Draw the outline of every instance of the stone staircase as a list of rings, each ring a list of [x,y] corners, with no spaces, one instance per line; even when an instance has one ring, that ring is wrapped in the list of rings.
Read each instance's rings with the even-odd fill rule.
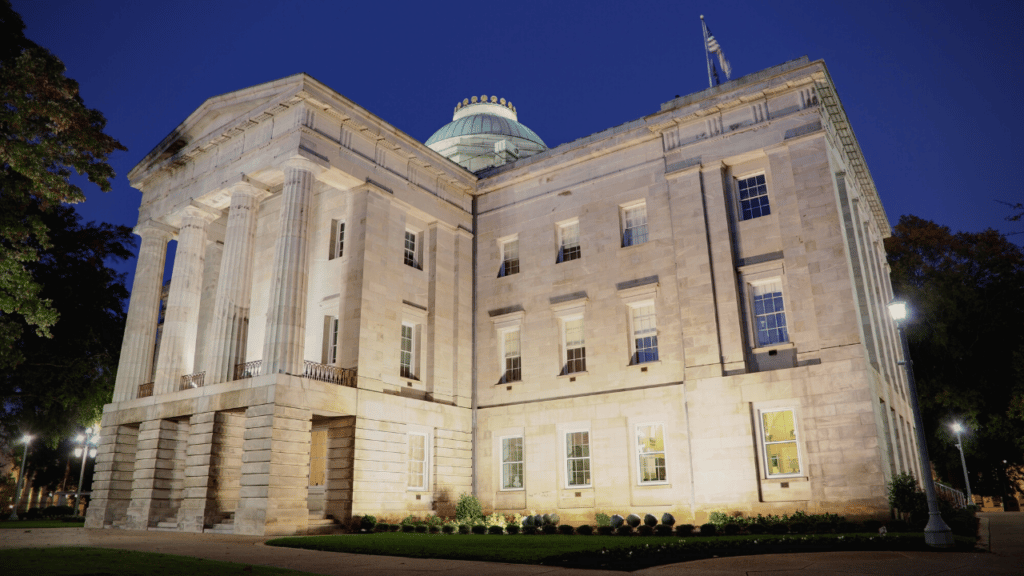
[[[179,531],[178,523],[176,515],[175,516],[167,517],[157,523],[156,525],[149,528],[150,531],[156,531],[175,532]]]
[[[204,529],[203,533],[226,534],[234,534],[234,512],[232,512],[210,527]]]
[[[317,515],[310,514],[308,521],[307,535],[311,535],[340,533],[343,526],[335,521],[333,517],[322,518]]]

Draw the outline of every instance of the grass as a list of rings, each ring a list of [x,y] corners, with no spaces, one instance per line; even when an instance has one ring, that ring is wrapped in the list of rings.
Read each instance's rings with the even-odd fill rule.
[[[67,522],[60,520],[22,520],[12,521],[6,520],[0,522],[0,529],[31,529],[54,528],[79,528],[84,526],[84,520],[78,521]]]
[[[933,550],[925,545],[923,533],[891,533],[883,538],[874,533],[813,535],[752,535],[684,538],[648,536],[587,536],[459,535],[396,533],[376,533],[363,535],[282,538],[269,541],[268,545],[352,553],[425,558],[436,558],[560,566],[564,567],[623,570],[630,571],[658,565],[715,557],[800,552],[842,551]],[[956,537],[955,551],[973,551],[974,538]]]
[[[32,574],[98,576],[149,576],[155,574],[163,576],[222,576],[236,574],[240,576],[304,576],[308,573],[281,568],[208,560],[154,553],[95,548],[58,547],[54,548],[12,549],[0,550],[0,564],[6,574]]]

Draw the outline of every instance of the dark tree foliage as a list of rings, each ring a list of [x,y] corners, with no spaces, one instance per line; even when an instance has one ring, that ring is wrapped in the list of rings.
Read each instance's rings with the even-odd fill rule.
[[[105,191],[109,190],[113,171],[107,160],[112,151],[125,149],[118,141],[104,133],[105,119],[101,113],[87,108],[80,97],[77,82],[65,76],[65,67],[59,59],[24,36],[24,23],[7,0],[0,0],[0,195],[4,200],[4,211],[0,213],[0,369],[17,364],[21,359],[14,346],[24,328],[46,337],[60,313],[42,294],[42,283],[31,275],[29,266],[51,242],[47,229],[39,215],[65,203],[84,201],[83,191],[70,180],[73,173],[82,175]]]
[[[975,494],[1006,495],[1008,478],[1024,461],[1024,251],[992,229],[977,233],[953,233],[946,227],[909,215],[903,216],[885,243],[895,295],[907,301],[913,311],[907,331],[921,403],[930,455],[941,478],[962,488],[964,475],[949,423],[957,419],[970,430],[963,438],[970,477]]]
[[[128,295],[124,277],[107,266],[106,261],[129,259],[133,254],[134,238],[129,228],[102,223],[83,224],[72,206],[53,206],[44,212],[36,200],[28,209],[25,218],[37,218],[49,229],[50,243],[48,248],[39,248],[39,259],[25,266],[42,287],[40,295],[50,301],[62,314],[51,330],[51,337],[43,337],[31,330],[23,330],[13,347],[23,360],[16,367],[0,371],[1,433],[10,438],[16,429],[42,435],[52,444],[97,421],[103,405],[111,397],[125,321],[123,302]],[[0,212],[6,211],[11,200],[0,196]],[[14,317],[11,322],[21,322],[24,329],[25,320]]]

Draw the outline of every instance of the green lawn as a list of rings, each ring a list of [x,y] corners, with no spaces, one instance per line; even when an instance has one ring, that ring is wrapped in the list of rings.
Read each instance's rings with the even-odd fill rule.
[[[657,565],[722,556],[750,555],[799,552],[834,551],[934,550],[925,546],[923,533],[888,534],[884,538],[872,533],[859,534],[799,535],[756,535],[682,538],[645,536],[482,535],[460,535],[397,533],[375,533],[363,535],[342,535],[283,538],[266,542],[270,545],[339,552],[427,558],[436,558],[547,565],[582,568],[598,568],[630,571]],[[974,539],[957,537],[955,551],[970,551],[974,549]]]
[[[280,568],[207,560],[162,554],[95,548],[49,548],[0,550],[0,564],[6,574],[74,575],[87,576],[149,576],[156,574],[163,576],[220,576],[236,574],[240,576],[304,576],[308,573]]]
[[[72,522],[66,522],[59,520],[22,520],[12,521],[6,520],[0,522],[0,529],[27,529],[50,528],[76,528],[84,526],[84,521]]]

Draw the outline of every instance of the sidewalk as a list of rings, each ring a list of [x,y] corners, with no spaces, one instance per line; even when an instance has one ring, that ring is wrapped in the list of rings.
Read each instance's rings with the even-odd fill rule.
[[[249,564],[277,566],[318,574],[343,576],[364,574],[368,571],[403,576],[435,575],[468,576],[488,575],[511,576],[600,576],[623,573],[606,571],[565,569],[545,566],[358,555],[272,547],[262,545],[268,538],[209,534],[198,535],[167,532],[138,532],[76,529],[0,530],[0,548],[72,546],[110,548],[162,553]],[[883,552],[834,552],[753,556],[711,559],[649,568],[635,573],[642,575],[730,576],[779,576],[802,575],[845,576],[867,574],[880,576],[977,575],[1019,575],[1024,564],[1024,513],[979,513],[986,528],[991,553]]]

